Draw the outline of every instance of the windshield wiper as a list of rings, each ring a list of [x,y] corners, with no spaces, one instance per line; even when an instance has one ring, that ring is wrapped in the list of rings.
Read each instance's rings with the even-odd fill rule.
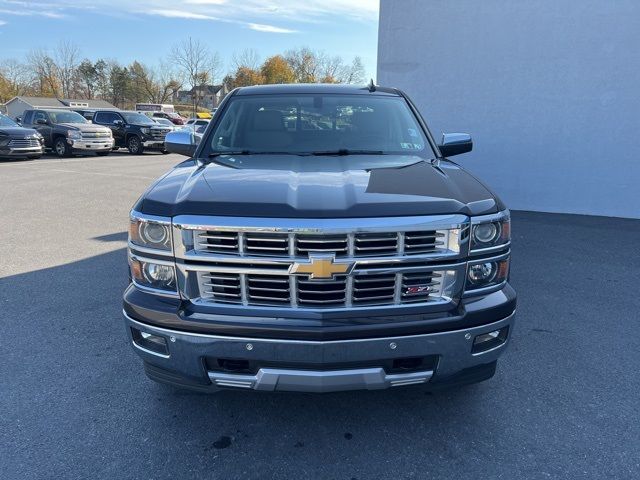
[[[227,155],[249,155],[254,154],[259,152],[254,152],[247,150],[239,150],[237,151],[215,151],[208,154],[209,158],[218,157],[218,156]]]
[[[352,155],[385,155],[385,152],[381,150],[360,150],[340,149],[335,150],[321,151],[315,151],[311,152],[311,155],[318,156],[332,156],[339,155],[337,156]]]

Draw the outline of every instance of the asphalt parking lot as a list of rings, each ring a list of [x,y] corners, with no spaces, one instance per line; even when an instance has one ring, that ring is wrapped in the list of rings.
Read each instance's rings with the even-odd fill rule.
[[[515,334],[493,380],[474,386],[432,394],[419,387],[383,391],[318,395],[296,394],[256,394],[229,391],[214,395],[177,391],[148,381],[126,338],[121,312],[121,294],[127,283],[125,246],[128,209],[148,185],[182,157],[152,154],[137,157],[115,154],[102,158],[44,159],[26,162],[0,162],[0,325],[0,479],[320,478],[324,479],[445,478],[561,479],[578,478],[640,479],[640,295],[639,221],[577,216],[514,212],[512,283],[520,295]]]

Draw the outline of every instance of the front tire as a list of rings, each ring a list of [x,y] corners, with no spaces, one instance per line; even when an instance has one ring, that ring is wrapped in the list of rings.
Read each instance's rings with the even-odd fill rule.
[[[143,153],[144,149],[144,148],[140,139],[140,138],[134,135],[134,136],[129,137],[128,141],[127,142],[127,147],[129,151],[132,155],[139,155]]]
[[[53,149],[56,155],[60,158],[66,158],[71,157],[72,153],[71,145],[69,145],[64,137],[59,137],[55,140]]]

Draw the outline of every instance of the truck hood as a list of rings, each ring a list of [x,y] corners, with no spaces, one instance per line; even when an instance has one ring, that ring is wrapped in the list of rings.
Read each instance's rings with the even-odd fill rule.
[[[442,160],[437,166],[416,157],[400,156],[385,159],[384,164],[380,164],[379,158],[351,157],[322,157],[322,169],[318,168],[319,158],[295,157],[276,159],[271,156],[262,156],[263,162],[254,155],[248,160],[230,158],[224,163],[199,166],[192,160],[181,163],[153,185],[134,208],[145,213],[164,216],[187,215],[205,215],[299,218],[377,217],[460,213],[470,215],[494,213],[505,208],[499,199],[478,180],[455,163]],[[254,168],[268,162],[269,168]]]
[[[109,131],[110,129],[106,127],[98,125],[93,124],[75,123],[62,123],[58,125],[60,125],[67,128],[80,131],[83,133],[92,133]]]
[[[0,127],[0,134],[4,134],[16,138],[23,139],[29,137],[36,136],[37,134],[36,130],[28,128],[18,127]]]

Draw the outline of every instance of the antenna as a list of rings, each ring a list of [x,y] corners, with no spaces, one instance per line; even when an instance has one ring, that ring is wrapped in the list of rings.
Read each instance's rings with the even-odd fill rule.
[[[373,79],[371,78],[370,82],[368,86],[369,92],[375,92],[376,90],[376,86]]]

